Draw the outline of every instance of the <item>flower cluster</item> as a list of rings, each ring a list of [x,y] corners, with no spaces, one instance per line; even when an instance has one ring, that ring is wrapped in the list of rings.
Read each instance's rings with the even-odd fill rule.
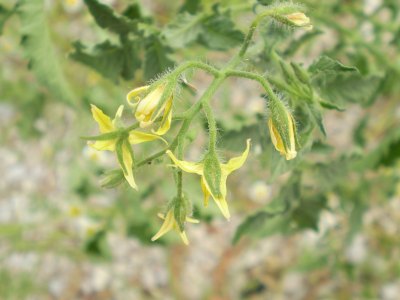
[[[225,162],[221,161],[216,149],[217,129],[216,122],[209,101],[216,89],[224,79],[232,75],[253,79],[261,83],[267,92],[269,113],[268,126],[272,142],[277,151],[288,160],[294,159],[297,155],[298,146],[295,121],[289,110],[267,85],[266,80],[263,76],[245,72],[228,70],[234,66],[231,65],[224,70],[219,70],[206,64],[197,62],[191,62],[193,66],[207,71],[216,77],[214,82],[198,101],[181,117],[183,124],[173,142],[168,143],[163,137],[170,129],[173,118],[173,105],[176,87],[182,72],[191,64],[182,65],[152,84],[136,88],[129,92],[126,97],[127,103],[132,109],[136,123],[128,127],[124,126],[122,117],[124,106],[119,107],[113,120],[96,106],[92,105],[92,114],[99,127],[100,135],[87,138],[89,146],[96,150],[114,152],[121,170],[114,170],[107,173],[107,177],[103,182],[106,187],[114,187],[125,179],[133,189],[138,189],[133,172],[136,166],[132,145],[158,140],[163,142],[167,145],[165,149],[148,157],[138,165],[142,165],[165,154],[170,158],[177,172],[175,178],[177,185],[177,196],[173,198],[167,206],[165,213],[160,213],[159,217],[164,220],[162,225],[158,232],[152,237],[153,242],[171,230],[177,231],[185,244],[189,243],[184,227],[185,223],[198,223],[199,221],[191,218],[192,212],[190,203],[182,189],[183,172],[200,175],[200,184],[204,197],[204,207],[208,206],[209,198],[212,198],[224,217],[229,220],[230,213],[227,201],[227,180],[229,175],[244,164],[249,154],[250,148],[250,139],[247,140],[246,147],[242,154]],[[192,162],[183,160],[185,136],[192,120],[202,107],[208,122],[210,136],[208,149],[201,160],[197,162]],[[310,19],[300,12],[295,12],[290,14],[269,14],[275,19],[291,26],[311,29]],[[238,55],[243,56],[254,31],[250,30],[248,38]]]

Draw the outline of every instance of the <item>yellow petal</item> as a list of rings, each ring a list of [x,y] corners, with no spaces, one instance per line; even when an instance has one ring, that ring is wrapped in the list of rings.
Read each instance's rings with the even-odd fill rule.
[[[135,113],[135,117],[138,119],[142,119],[144,118],[151,119],[155,109],[160,101],[165,88],[164,85],[159,85],[158,87],[153,90],[139,102]]]
[[[205,207],[209,206],[208,205],[209,196],[211,195],[211,192],[210,192],[205,180],[204,179],[203,175],[201,178],[201,186],[203,193],[204,196],[203,201]]]
[[[203,171],[203,165],[199,163],[196,163],[178,160],[170,150],[167,150],[166,153],[172,159],[176,166],[177,166],[184,171],[189,173],[193,173],[197,174],[202,175]]]
[[[230,214],[228,206],[226,201],[224,196],[224,198],[214,199],[217,205],[225,218],[229,220],[230,218]]]
[[[129,134],[129,143],[133,145],[142,143],[155,140],[155,139],[159,139],[163,141],[163,142],[167,144],[167,142],[162,138],[156,135],[148,133],[132,130]]]
[[[281,139],[280,135],[276,129],[273,123],[271,117],[268,121],[268,125],[270,133],[271,139],[277,151],[278,151],[282,154],[280,155],[285,155],[285,150],[282,139]]]
[[[189,245],[189,242],[187,237],[185,231],[180,232],[179,230],[179,232],[180,236],[182,240],[185,245]]]
[[[247,139],[247,143],[246,150],[243,152],[241,156],[230,159],[227,164],[222,164],[221,167],[223,171],[227,175],[241,167],[247,159],[250,147],[250,139]]]
[[[123,170],[126,169],[126,173],[124,170],[124,176],[125,178],[128,182],[131,187],[137,190],[139,190],[138,189],[133,176],[133,169],[132,171],[133,165],[133,159],[131,155],[131,150],[127,147],[131,147],[130,146],[127,142],[124,142],[122,146],[122,155],[124,167],[122,165],[121,167]]]
[[[200,223],[200,221],[196,219],[190,217],[186,217],[186,222],[198,224],[196,223]]]
[[[150,87],[148,86],[141,86],[143,87],[139,87],[131,91],[127,94],[126,99],[129,105],[131,106],[135,106],[136,103],[134,102],[138,102],[140,99],[139,95],[144,92]]]
[[[159,230],[151,239],[153,241],[157,240],[159,238],[165,234],[172,229],[173,229],[175,220],[173,214],[172,210],[169,210],[161,227]]]
[[[164,111],[164,113],[163,118],[161,122],[161,126],[159,128],[155,133],[155,134],[160,135],[164,135],[170,128],[171,123],[172,119],[172,103],[173,97],[169,97],[171,98],[167,101]]]
[[[101,151],[107,150],[110,151],[115,151],[115,148],[116,140],[114,139],[110,140],[108,140],[102,141],[88,142],[88,145],[94,149]]]
[[[286,160],[290,160],[295,158],[297,156],[297,152],[295,148],[296,147],[295,138],[295,126],[294,121],[292,116],[288,111],[287,116],[288,114],[289,126],[289,139],[290,145],[289,149],[287,149],[285,154]]]
[[[98,123],[99,127],[101,133],[105,133],[110,132],[114,130],[114,127],[110,118],[110,117],[103,113],[103,111],[94,105],[92,103],[91,107],[92,115],[96,122]]]

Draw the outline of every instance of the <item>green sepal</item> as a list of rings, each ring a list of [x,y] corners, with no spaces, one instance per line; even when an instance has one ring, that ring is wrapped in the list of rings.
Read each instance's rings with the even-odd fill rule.
[[[101,187],[106,188],[114,188],[116,187],[125,181],[123,171],[119,169],[114,169],[116,170],[110,170],[105,172],[105,176],[100,183]]]
[[[286,150],[290,150],[290,125],[288,117],[288,110],[282,102],[277,98],[270,98],[269,104],[270,116],[272,120],[274,126],[278,132],[282,140],[284,146]],[[293,123],[294,129],[296,124]],[[292,121],[294,121],[293,119],[292,117]]]
[[[174,217],[178,225],[181,232],[185,231],[184,230],[184,224],[186,220],[187,214],[188,216],[188,207],[187,203],[188,201],[185,195],[180,196],[182,197],[175,197],[173,201],[174,201]]]
[[[333,103],[321,100],[319,100],[320,105],[324,108],[328,109],[335,110],[342,112],[346,110],[345,109],[340,107]]]
[[[221,165],[215,151],[210,151],[205,157],[203,161],[204,167],[204,178],[214,197],[219,198],[222,196],[221,192],[220,187],[222,176],[222,174]]]
[[[310,78],[306,70],[299,65],[293,62],[290,63],[290,64],[298,80],[304,84],[309,85],[310,85]]]
[[[117,141],[116,146],[116,150],[117,158],[119,162],[124,173],[126,174],[127,172],[126,166],[125,166],[123,158],[123,147],[124,139],[121,138]]]
[[[114,131],[112,132],[111,132],[95,136],[81,136],[80,138],[84,140],[97,141],[102,141],[109,140],[117,138],[121,135],[121,132],[119,131]]]

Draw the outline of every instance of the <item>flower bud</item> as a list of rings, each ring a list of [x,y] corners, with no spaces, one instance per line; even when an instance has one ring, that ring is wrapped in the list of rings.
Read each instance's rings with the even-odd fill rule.
[[[309,18],[303,13],[299,12],[296,12],[285,16],[291,25],[298,27],[302,27],[306,30],[312,30],[313,26],[312,26]]]
[[[275,147],[280,153],[282,155],[286,157],[286,160],[290,160],[295,158],[297,154],[296,147],[296,131],[294,121],[292,116],[286,108],[280,101],[276,99],[271,101],[270,106],[270,110],[271,114],[268,123],[271,139]]]
[[[167,132],[170,126],[172,114],[172,106],[173,94],[169,95],[167,99],[164,103],[159,103],[163,99],[163,95],[165,91],[166,84],[160,84],[152,90],[145,96],[141,99],[140,95],[145,92],[151,87],[145,86],[137,88],[128,93],[127,98],[128,103],[132,106],[136,108],[135,115],[136,119],[140,122],[140,127],[145,128],[153,124],[156,118],[158,118],[163,112],[163,116],[160,127],[156,132],[157,134],[161,135]]]

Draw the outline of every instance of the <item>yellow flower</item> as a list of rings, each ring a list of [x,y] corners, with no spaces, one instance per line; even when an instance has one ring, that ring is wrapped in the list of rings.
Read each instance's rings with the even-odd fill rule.
[[[309,18],[303,13],[300,12],[296,12],[285,16],[293,25],[298,27],[302,27],[306,30],[312,30],[313,26],[312,26]]]
[[[133,153],[130,145],[142,143],[160,138],[159,136],[134,130],[131,130],[125,138],[121,138],[118,134],[109,139],[103,140],[97,140],[94,142],[89,142],[88,145],[97,150],[117,151],[118,162],[123,171],[125,178],[133,189],[138,189],[133,176]],[[93,117],[98,124],[101,134],[106,134],[116,132],[121,129],[117,127],[123,111],[123,104],[118,109],[115,118],[112,120],[97,107],[95,105],[91,105],[91,109]]]
[[[136,119],[140,122],[140,127],[145,128],[153,124],[155,120],[163,113],[161,122],[159,128],[153,133],[160,135],[165,134],[169,129],[171,124],[172,116],[172,108],[173,94],[169,95],[167,101],[159,107],[159,103],[164,93],[166,85],[164,84],[159,84],[156,88],[152,90],[143,98],[141,98],[141,95],[149,90],[150,86],[143,86],[135,89],[131,91],[127,94],[127,100],[130,105],[136,108],[135,115]]]
[[[177,231],[179,234],[184,244],[188,245],[189,243],[188,239],[184,230],[182,232],[180,229],[178,223],[175,218],[174,214],[173,209],[170,209],[165,217],[163,214],[158,214],[159,217],[164,220],[164,221],[161,227],[157,233],[153,236],[151,240],[154,241],[156,240],[171,230]],[[193,223],[199,223],[199,221],[195,219],[188,217],[186,217],[186,222]]]
[[[295,158],[297,154],[296,150],[295,131],[295,126],[293,118],[291,114],[287,110],[285,111],[287,119],[280,122],[273,121],[272,117],[268,121],[268,123],[271,139],[275,147],[280,153],[282,155],[286,157],[286,160],[290,160]]]
[[[185,172],[197,174],[201,176],[201,185],[204,196],[204,205],[207,206],[209,197],[210,195],[212,197],[221,211],[225,218],[229,220],[230,216],[229,209],[226,200],[227,189],[226,188],[226,183],[228,175],[242,166],[247,158],[250,147],[250,139],[248,139],[246,149],[241,156],[230,159],[226,164],[220,163],[215,155],[216,154],[207,155],[201,162],[197,163],[178,160],[169,149],[167,153],[176,165]]]

